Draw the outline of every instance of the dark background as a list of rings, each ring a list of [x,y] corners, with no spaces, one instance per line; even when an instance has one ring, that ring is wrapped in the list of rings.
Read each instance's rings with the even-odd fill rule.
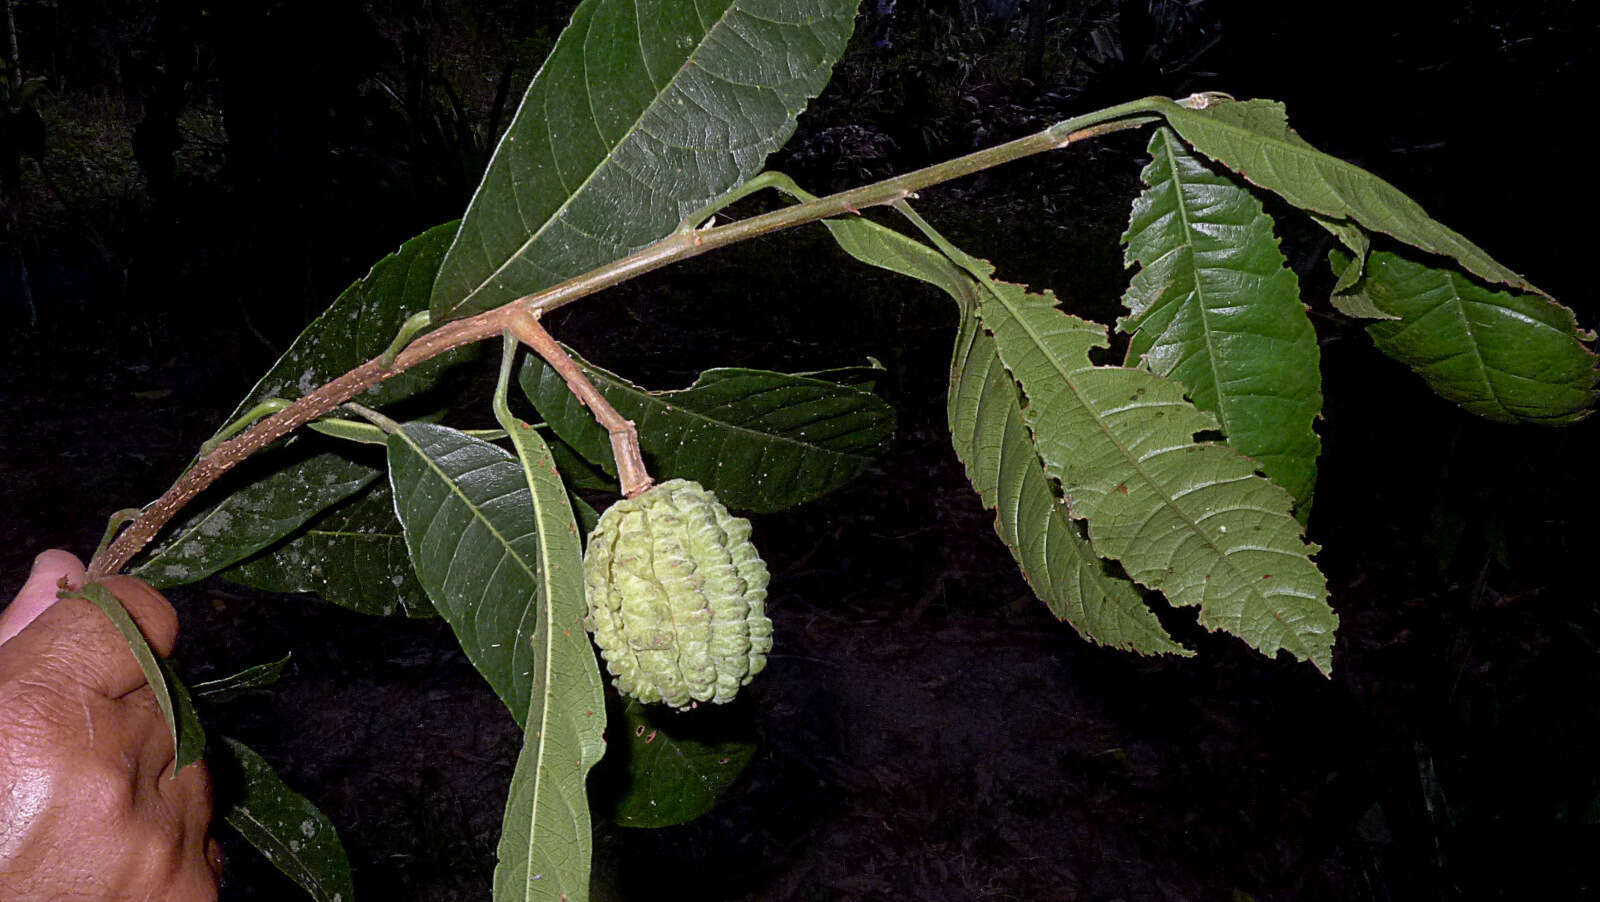
[[[943,429],[943,395],[955,314],[946,298],[848,263],[818,230],[758,241],[591,298],[551,324],[591,358],[657,388],[681,387],[707,365],[813,368],[882,359],[902,429],[872,473],[831,497],[755,525],[773,573],[777,653],[729,716],[753,719],[762,744],[748,773],[712,815],[678,829],[597,831],[597,898],[812,899],[1372,899],[1587,898],[1600,892],[1596,574],[1593,475],[1600,433],[1593,421],[1562,431],[1483,424],[1438,400],[1325,306],[1324,237],[1287,215],[1278,231],[1304,282],[1325,357],[1324,468],[1311,530],[1342,624],[1332,680],[1200,631],[1187,611],[1163,618],[1200,655],[1184,662],[1135,658],[1087,645],[1034,601],[965,481]],[[13,0],[23,75],[42,80],[31,99],[8,92],[0,127],[0,511],[0,589],[14,589],[36,550],[61,545],[88,556],[110,511],[154,498],[307,320],[400,240],[460,213],[518,96],[569,15],[567,6],[472,0],[393,3]],[[1251,3],[994,0],[866,1],[849,54],[774,165],[821,193],[1031,132],[1059,118],[1146,94],[1213,89],[1283,100],[1302,135],[1390,180],[1597,326],[1592,148],[1576,134],[1595,96],[1597,18],[1588,2]],[[252,743],[339,825],[365,898],[485,899],[516,730],[438,623],[377,620],[215,581],[170,592],[185,623],[180,665],[198,679],[293,652],[295,664],[278,689],[213,712],[209,724]],[[1055,289],[1069,310],[1109,321],[1126,280],[1117,243],[1143,160],[1143,132],[1021,163],[925,193],[921,209],[962,246],[996,261],[1003,277]],[[290,899],[291,889],[235,842],[224,899]]]

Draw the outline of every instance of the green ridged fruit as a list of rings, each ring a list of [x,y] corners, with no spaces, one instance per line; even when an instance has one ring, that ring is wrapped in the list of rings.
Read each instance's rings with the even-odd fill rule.
[[[764,667],[772,644],[772,625],[764,611],[769,572],[750,540],[750,522],[732,515],[710,492],[695,482],[678,479],[659,484],[636,498],[619,501],[604,512],[590,536],[584,559],[588,617],[585,624],[593,635],[620,692],[646,703],[663,702],[677,709],[699,702],[726,703]]]

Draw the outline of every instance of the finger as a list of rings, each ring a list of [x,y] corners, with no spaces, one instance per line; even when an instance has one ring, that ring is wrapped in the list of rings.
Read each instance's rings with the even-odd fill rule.
[[[206,851],[204,843],[212,816],[212,784],[208,768],[203,759],[186,766],[174,776],[174,761],[168,753],[166,763],[158,769],[142,772],[139,778],[144,784],[140,789],[141,804],[148,814],[171,824],[191,838],[185,842],[200,857],[204,858]]]
[[[141,580],[127,576],[111,576],[100,580],[123,604],[156,654],[162,657],[170,656],[175,646],[178,633],[178,620],[175,610],[163,595]]]
[[[53,549],[42,553],[35,558],[29,577],[14,599],[0,615],[0,643],[4,643],[18,633],[56,601],[60,582],[64,579],[71,588],[81,587],[85,577],[85,567],[77,557],[63,550]]]
[[[219,896],[218,875],[203,858],[198,860],[192,855],[186,859],[184,868],[171,892],[164,897],[168,902],[216,902]]]
[[[0,649],[0,664],[13,673],[26,672],[34,680],[51,685],[80,687],[85,691],[116,699],[144,685],[144,676],[120,632],[96,605],[79,599],[62,599],[48,608]],[[158,655],[172,651],[177,630],[176,615],[167,601],[157,592],[135,579],[114,576],[105,583],[125,606]]]
[[[131,753],[137,761],[139,779],[149,784],[151,788],[160,788],[157,776],[168,773],[176,755],[171,728],[161,711],[152,689],[146,684],[131,692],[110,702],[116,712],[117,727],[126,740],[121,747],[125,760]]]
[[[209,862],[202,856],[186,855],[182,869],[169,892],[162,897],[167,902],[215,902],[219,898],[218,873],[212,869]]]
[[[221,847],[208,835],[212,816],[212,790],[209,773],[203,761],[188,766],[172,780],[170,768],[159,777],[162,791],[168,796],[182,827],[183,845],[183,865],[179,890],[173,897],[186,900],[215,899],[221,868]]]
[[[144,848],[124,860],[144,884],[159,890],[159,895],[149,895],[167,902],[211,902],[217,898],[217,875],[209,834],[211,815],[211,792],[208,774],[203,763],[196,763],[183,769],[174,780],[171,768],[139,775],[136,813],[131,822]]]
[[[213,837],[207,837],[205,850],[207,861],[215,881],[219,881],[223,872],[225,860],[224,852],[220,843]]]
[[[161,789],[175,804],[181,813],[187,834],[197,837],[192,847],[204,857],[206,852],[204,841],[207,835],[212,813],[212,785],[208,767],[202,759],[189,765],[173,777],[171,763],[160,775]]]

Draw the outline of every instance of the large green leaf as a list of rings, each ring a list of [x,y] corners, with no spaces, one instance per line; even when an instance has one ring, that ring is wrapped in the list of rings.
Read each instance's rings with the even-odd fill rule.
[[[390,480],[410,556],[420,582],[440,615],[449,623],[470,660],[524,727],[534,678],[535,650],[532,644],[539,609],[549,600],[550,578],[540,540],[546,526],[538,520],[523,469],[508,451],[445,426],[410,422],[389,437]]]
[[[218,798],[222,816],[257,850],[317,902],[351,902],[355,897],[348,858],[333,824],[313,803],[287,786],[263,757],[242,743],[224,736],[220,745],[212,747],[210,760],[218,790]]]
[[[1022,417],[1022,399],[996,354],[993,337],[982,329],[976,317],[978,284],[942,254],[902,234],[861,218],[825,223],[843,250],[860,260],[931,284],[949,293],[964,311],[952,360],[947,411],[953,444],[985,506],[996,512],[995,529],[1010,550],[1035,593],[1057,617],[1065,619],[1085,638],[1121,649],[1147,653],[1192,654],[1168,635],[1129,580],[1110,574],[1057,497]]]
[[[647,706],[629,698],[624,707],[617,746],[609,750],[607,762],[617,780],[615,795],[596,801],[615,823],[628,827],[661,828],[689,822],[710,810],[755,756],[753,729],[728,729],[725,722],[709,733],[700,728],[705,722],[698,717],[687,717],[660,706]]]
[[[823,379],[751,369],[722,368],[705,371],[688,389],[652,393],[588,362],[577,360],[586,375],[623,416],[637,423],[642,451],[655,474],[699,481],[731,508],[765,512],[782,509],[819,497],[858,476],[883,449],[895,426],[894,408],[872,393]],[[531,356],[519,374],[522,388],[557,435],[590,460],[615,473],[608,435],[552,368]]]
[[[1016,384],[997,355],[993,336],[983,329],[976,314],[963,316],[952,360],[952,379],[947,411],[954,446],[985,506],[996,511],[995,528],[1016,559],[1031,587],[1048,608],[1087,638],[1112,647],[1149,654],[1192,655],[1166,632],[1133,583],[1110,573],[1057,496],[1025,422]]]
[[[172,531],[162,545],[131,571],[159,588],[196,581],[251,556],[288,535],[323,510],[362,489],[380,476],[380,468],[349,454],[347,447],[319,436],[300,434],[289,436],[279,447],[250,459],[208,496],[210,504],[195,507]],[[399,250],[378,262],[367,276],[349,286],[322,315],[312,322],[231,414],[229,422],[267,398],[295,398],[381,353],[408,316],[425,307],[431,285],[455,228],[455,222],[439,225],[406,242]],[[383,383],[358,399],[372,407],[390,404],[415,396],[433,384],[443,370],[476,352],[475,347],[454,350]]]
[[[757,172],[766,156],[786,141],[802,108],[822,89],[852,30],[858,0],[585,0],[529,88],[478,189],[433,290],[431,306],[436,323],[490,309],[606,263],[668,235],[689,216]]]
[[[382,471],[346,453],[346,446],[318,435],[292,435],[280,447],[255,455],[210,492],[221,497],[211,504],[199,507],[180,521],[169,539],[130,571],[158,589],[197,581],[249,557],[297,529],[316,514],[366,487],[379,477]]]
[[[1234,634],[1269,656],[1283,649],[1329,673],[1337,617],[1328,605],[1325,580],[1310,559],[1317,546],[1308,545],[1291,513],[1288,492],[1254,473],[1253,463],[1223,443],[1194,441],[1196,433],[1218,429],[1215,418],[1184,400],[1182,386],[1141,369],[1093,366],[1089,351],[1108,346],[1105,327],[1060,312],[1053,296],[1030,293],[1021,286],[992,279],[992,266],[957,249],[911,214],[935,245],[978,281],[975,315],[994,340],[996,355],[1025,400],[1022,414],[1048,476],[1059,484],[1071,515],[1088,520],[1089,538],[1100,555],[1118,560],[1136,581],[1165,593],[1175,604],[1199,606],[1202,625]]]
[[[388,484],[380,481],[371,484],[351,498],[323,512],[283,542],[250,559],[222,571],[223,578],[268,591],[313,594],[324,600],[365,614],[388,616],[401,613],[411,617],[432,617],[435,613],[413,570]]]
[[[1438,391],[1489,417],[1567,423],[1591,402],[1593,365],[1581,345],[1593,336],[1578,329],[1573,313],[1452,230],[1431,219],[1412,199],[1372,174],[1314,149],[1290,129],[1281,104],[1261,100],[1184,105],[1158,102],[1170,124],[1198,150],[1311,213],[1355,254],[1339,266],[1336,306],[1355,316],[1395,316],[1375,302],[1374,291],[1346,290],[1361,272],[1361,257],[1368,245],[1362,229],[1384,233],[1411,247],[1450,258],[1478,278],[1513,288],[1515,304],[1499,301],[1478,304],[1480,311],[1492,308],[1516,313],[1495,318],[1497,354],[1460,331],[1461,326],[1439,325],[1457,337],[1429,335],[1433,327],[1373,326],[1375,334],[1410,336],[1390,343],[1398,349],[1403,343]],[[1493,298],[1495,294],[1441,268],[1431,278],[1437,291],[1413,279],[1404,289],[1429,310],[1442,311],[1453,305],[1439,300],[1443,294]],[[1489,386],[1491,369],[1499,385]]]
[[[1500,422],[1570,423],[1589,415],[1600,379],[1595,353],[1585,346],[1594,336],[1578,330],[1570,312],[1536,295],[1491,290],[1457,271],[1429,266],[1385,250],[1371,253],[1364,276],[1340,304],[1346,311],[1371,309],[1387,319],[1366,327],[1379,349],[1414,369],[1438,394],[1483,417]],[[1336,255],[1335,266],[1345,266],[1343,255]]]
[[[1125,241],[1127,265],[1140,265],[1123,299],[1131,314],[1118,322],[1120,330],[1132,332],[1126,362],[1183,382],[1195,406],[1217,414],[1231,446],[1259,462],[1264,473],[1304,503],[1314,488],[1320,441],[1312,426],[1321,409],[1319,352],[1314,331],[1299,296],[1298,281],[1278,247],[1271,220],[1253,194],[1193,155],[1170,129],[1158,127],[1147,146],[1153,158],[1141,175],[1147,187],[1134,202]]]
[[[512,779],[498,850],[494,895],[495,900],[581,902],[588,897],[592,834],[585,776],[604,753],[606,716],[603,686],[588,634],[582,624],[586,612],[580,541],[566,489],[550,451],[533,427],[511,416],[505,402],[515,344],[508,340],[495,403],[496,417],[512,439],[523,476],[529,515],[538,534],[536,572],[538,587],[537,627],[531,639],[535,669],[526,717],[524,741]]]
[[[1530,292],[1540,292],[1521,276],[1502,265],[1464,237],[1428,216],[1421,206],[1387,182],[1354,165],[1315,149],[1289,127],[1283,104],[1259,99],[1242,102],[1215,99],[1202,107],[1168,102],[1158,104],[1163,117],[1196,149],[1257,185],[1275,192],[1294,205],[1335,221],[1350,220],[1370,231],[1379,232],[1426,251],[1455,259],[1462,267],[1484,279]]]

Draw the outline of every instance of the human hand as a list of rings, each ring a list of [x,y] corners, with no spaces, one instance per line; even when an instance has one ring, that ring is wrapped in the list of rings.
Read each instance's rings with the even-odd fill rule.
[[[65,551],[48,551],[38,557],[26,584],[0,617],[0,900],[39,900],[211,902],[217,898],[218,854],[208,837],[212,790],[203,764],[192,765],[172,780],[175,750],[152,691],[118,631],[92,602],[56,598],[59,581],[78,588],[86,577],[83,564]],[[170,604],[150,586],[132,577],[111,577],[101,582],[123,603],[158,656],[172,653],[178,621]]]

